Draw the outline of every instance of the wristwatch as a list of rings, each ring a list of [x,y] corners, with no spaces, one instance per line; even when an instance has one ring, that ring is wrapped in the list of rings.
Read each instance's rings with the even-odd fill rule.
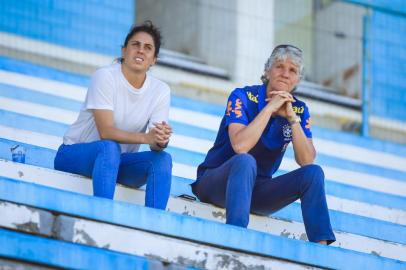
[[[293,117],[289,119],[288,120],[289,124],[292,125],[296,123],[300,123],[301,122],[301,118],[298,116],[294,116],[296,117]]]

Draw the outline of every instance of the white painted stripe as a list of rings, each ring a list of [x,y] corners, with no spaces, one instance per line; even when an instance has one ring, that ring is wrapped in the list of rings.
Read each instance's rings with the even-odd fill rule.
[[[73,61],[81,64],[93,66],[99,66],[106,65],[113,62],[114,58],[113,57],[84,51],[76,49],[73,49],[62,46],[33,39],[28,38],[13,34],[4,32],[0,32],[0,45],[7,48],[11,48],[14,50],[18,50],[36,55],[54,58],[55,59],[60,59],[72,62]]]
[[[334,142],[334,141],[316,138],[314,140],[315,147],[318,152],[331,156],[353,161],[386,168],[393,169],[401,171],[406,172],[406,158],[400,157],[392,154],[370,150],[362,147],[340,143]],[[406,179],[406,173],[405,175],[405,181]]]
[[[380,192],[401,196],[405,196],[406,192],[406,183],[387,178],[374,175],[347,170],[340,169],[323,165],[323,169],[327,179],[336,182]],[[61,139],[53,136],[10,128],[5,126],[0,126],[0,136],[12,140],[20,141],[25,143],[32,144],[52,149],[56,149]],[[208,147],[209,141],[193,138],[191,143],[188,140],[189,137],[185,136],[181,136],[174,134],[173,136],[174,146],[182,149],[189,150],[189,144],[193,144],[193,148],[201,153],[205,153],[203,147]],[[174,174],[178,176],[190,179],[195,179],[196,175],[196,167],[182,164],[174,163]],[[293,159],[285,157],[282,162],[280,169],[287,171],[295,170],[299,167]]]
[[[314,140],[317,151],[327,155],[354,161],[372,165],[406,172],[406,158],[387,153],[367,149],[362,147],[341,143],[334,142],[329,140],[315,138]],[[0,71],[0,82],[30,89],[36,91],[79,101],[83,101],[86,94],[86,88],[75,86],[71,84],[58,82],[20,74],[12,72]],[[74,112],[58,109],[54,107],[41,105],[37,105],[33,107],[32,103],[19,101],[16,103],[9,99],[4,99],[3,102],[9,102],[8,110],[21,113],[25,111],[30,113],[30,115],[42,118],[45,115],[51,118],[44,118],[57,122],[59,118],[62,123],[70,124],[77,118],[78,112]],[[172,107],[170,111],[170,119],[182,123],[201,128],[204,128],[213,131],[217,131],[222,118],[203,113]],[[31,111],[32,107],[39,110]],[[57,109],[56,113],[48,113],[53,111]]]
[[[21,101],[14,99],[0,97],[0,109],[12,112],[40,118],[57,122],[70,125],[77,119],[78,113],[52,107],[37,104],[29,102]]]
[[[60,137],[50,135],[46,134],[40,133],[9,127],[0,124],[0,137],[6,139],[28,144],[32,144],[37,146],[55,150],[62,144],[62,138]]]
[[[8,84],[14,86],[31,90],[55,96],[69,99],[82,102],[85,100],[87,89],[83,87],[57,81],[46,79],[25,75],[18,73],[0,70],[0,83]]]
[[[174,162],[173,163],[173,175],[184,178],[193,180],[196,179],[196,167],[180,163]]]
[[[326,197],[329,209],[338,211],[372,218],[402,225],[406,225],[406,212],[399,209],[395,209],[366,203],[347,199],[341,198],[334,196],[327,195]]]
[[[10,161],[0,160],[0,176],[23,181],[35,183],[56,188],[80,193],[90,195],[92,194],[92,184],[89,179],[81,176],[39,167],[30,165],[11,162]],[[406,260],[406,246],[398,243],[394,243],[390,242],[339,231],[335,231],[337,241],[332,245],[340,247],[367,253],[373,252],[385,257],[396,259]],[[259,216],[251,214],[249,227],[256,230],[286,237],[297,239],[306,239],[303,224],[299,222],[279,220],[272,217]],[[192,202],[178,198],[170,197],[167,209],[173,212],[189,215],[210,220],[224,222],[225,210],[206,203]],[[131,189],[117,184],[115,199],[132,203],[143,204],[145,195],[144,191],[136,189]]]
[[[175,107],[170,107],[170,119],[179,122],[193,126],[210,130],[217,132],[221,121],[221,117],[219,117],[199,112],[196,112]]]
[[[213,146],[213,142],[209,140],[201,139],[196,138],[183,135],[177,134],[174,133],[172,136],[170,141],[170,145],[179,148],[184,149],[206,155],[209,149]]]
[[[406,212],[398,209],[393,209],[381,206],[369,204],[331,196],[327,196],[329,207],[331,209],[354,214],[392,222],[394,223],[406,225]],[[25,143],[31,143],[33,140],[39,146],[56,150],[62,141],[63,140],[59,137],[37,133],[0,126],[0,135],[7,139],[19,141]],[[196,176],[196,167],[180,163],[173,162],[173,175],[189,179],[194,180]]]
[[[406,191],[406,183],[398,181],[392,179],[379,176],[347,170],[332,167],[324,165],[322,167],[324,171],[326,178],[332,181],[345,184],[363,188],[371,190],[405,197]],[[283,158],[280,168],[283,170],[290,171],[298,168],[299,167],[296,162],[292,159],[288,158]]]

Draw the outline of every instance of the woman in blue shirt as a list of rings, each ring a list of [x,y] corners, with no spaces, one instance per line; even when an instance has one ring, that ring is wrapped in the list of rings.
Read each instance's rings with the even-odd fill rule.
[[[316,155],[310,128],[310,115],[306,104],[295,97],[293,93],[301,79],[303,70],[302,50],[292,45],[278,45],[273,51],[265,66],[262,85],[249,86],[235,89],[229,97],[226,110],[220,126],[214,146],[210,149],[203,163],[198,167],[197,180],[192,186],[193,193],[202,201],[211,203],[226,208],[226,223],[243,227],[248,225],[250,212],[268,215],[299,199],[301,200],[302,213],[308,240],[328,245],[336,240],[331,227],[324,188],[324,173],[320,166],[312,164]],[[292,141],[295,159],[301,168],[274,178],[271,177],[279,167],[286,149]]]

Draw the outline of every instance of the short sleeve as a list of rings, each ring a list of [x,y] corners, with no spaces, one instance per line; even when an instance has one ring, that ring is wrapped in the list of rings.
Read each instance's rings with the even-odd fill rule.
[[[104,70],[100,69],[93,74],[87,94],[85,103],[84,105],[85,109],[101,109],[114,110],[114,86],[112,76],[113,75]]]
[[[168,90],[157,103],[154,110],[153,111],[150,120],[149,118],[148,127],[149,129],[153,127],[154,127],[154,123],[160,123],[164,120],[167,124],[168,122],[169,115],[170,101],[170,90]]]
[[[301,113],[301,125],[304,132],[307,138],[312,138],[311,125],[310,113],[308,108],[305,104],[304,106],[304,110],[302,115]]]
[[[233,92],[230,96],[228,100],[226,109],[225,114],[226,126],[227,126],[232,123],[239,123],[244,125],[248,125],[249,123],[247,112],[247,108],[246,99],[244,99],[238,96],[237,93]]]

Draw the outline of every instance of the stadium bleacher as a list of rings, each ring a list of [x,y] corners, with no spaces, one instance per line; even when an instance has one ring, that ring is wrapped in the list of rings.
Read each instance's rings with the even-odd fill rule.
[[[325,185],[331,220],[338,241],[329,247],[308,242],[303,225],[299,201],[268,217],[251,215],[248,229],[223,224],[225,219],[224,209],[180,197],[181,194],[192,195],[189,184],[194,181],[196,168],[213,142],[223,113],[223,107],[176,96],[172,96],[170,120],[175,131],[168,150],[174,161],[172,190],[167,212],[143,207],[144,191],[121,186],[116,187],[115,201],[92,197],[91,179],[53,170],[53,159],[67,126],[75,120],[85,95],[89,78],[6,57],[0,57],[0,217],[0,240],[8,245],[0,245],[0,261],[7,260],[50,267],[109,269],[171,269],[196,268],[219,269],[303,269],[322,268],[345,269],[406,269],[406,146],[321,128],[313,127],[314,140],[318,152],[317,163],[323,167],[326,175]],[[23,145],[26,150],[26,164],[11,162],[10,148],[15,144]],[[298,167],[289,148],[277,175]]]

